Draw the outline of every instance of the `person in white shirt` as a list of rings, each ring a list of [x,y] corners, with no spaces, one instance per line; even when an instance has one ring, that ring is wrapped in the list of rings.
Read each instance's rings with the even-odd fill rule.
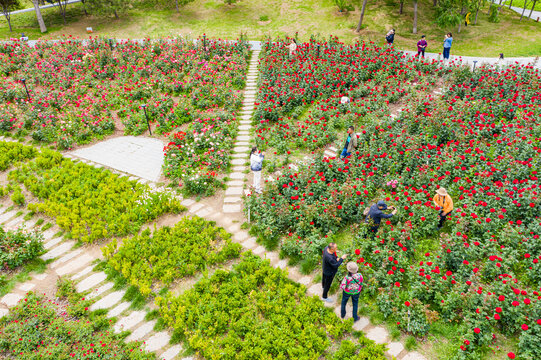
[[[27,41],[30,39],[23,33],[22,32],[20,40],[23,41]]]
[[[292,39],[291,43],[287,46],[289,49],[289,55],[291,56],[296,55],[297,45],[296,40],[294,39]]]
[[[252,149],[250,157],[251,170],[252,170],[254,177],[253,182],[253,186],[257,194],[258,193],[262,193],[262,189],[260,184],[261,180],[262,163],[264,158],[264,154],[259,151],[255,145]]]
[[[348,96],[344,95],[343,95],[340,100],[340,103],[343,104],[349,104],[350,102],[350,98]]]

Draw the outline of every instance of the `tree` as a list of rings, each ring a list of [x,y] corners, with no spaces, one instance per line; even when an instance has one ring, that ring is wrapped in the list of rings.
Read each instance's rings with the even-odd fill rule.
[[[474,25],[478,24],[477,23],[478,15],[480,9],[482,5],[484,0],[477,0],[477,1],[473,3],[474,8],[476,12],[475,11],[475,16]]]
[[[522,20],[524,16],[525,11],[527,7],[530,2],[531,1],[525,0],[524,3],[524,5],[522,13],[519,21],[523,21]]]
[[[19,0],[0,0],[0,6],[5,17],[8,23],[10,32],[12,32],[12,28],[10,20],[11,20],[11,12],[16,9],[20,7],[20,4]]]
[[[66,8],[69,0],[54,0],[54,1],[58,6],[60,10],[61,14],[63,18],[64,25],[66,25]],[[84,7],[84,4],[83,5]]]
[[[39,5],[39,0],[32,0],[34,6],[37,19],[38,22],[40,27],[40,31],[44,34],[47,30],[41,12]]]
[[[180,12],[179,8],[184,6],[189,3],[195,1],[193,0],[175,0],[176,10],[178,14]]]
[[[115,18],[119,20],[119,13],[125,13],[131,7],[134,0],[86,0],[89,9],[91,13],[99,15],[105,15],[114,14]]]
[[[417,32],[417,22],[418,4],[418,0],[413,0],[414,13],[413,24],[413,34],[416,34]]]
[[[367,3],[367,0],[363,0],[363,2],[360,17],[358,25],[356,30],[358,33],[361,29],[363,19]]]
[[[399,14],[403,14],[403,10],[404,2],[406,0],[400,0],[400,3]]]
[[[537,0],[533,0],[533,4],[529,15],[529,18],[531,18],[533,12],[536,4]]]

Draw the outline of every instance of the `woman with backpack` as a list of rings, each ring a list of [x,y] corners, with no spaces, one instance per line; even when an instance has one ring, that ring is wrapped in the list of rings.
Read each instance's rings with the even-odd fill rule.
[[[362,287],[363,279],[362,275],[358,271],[358,265],[354,262],[349,262],[346,266],[348,273],[344,278],[340,286],[343,291],[341,306],[341,318],[344,319],[346,314],[346,305],[350,297],[351,297],[353,305],[353,318],[355,322],[359,320],[358,313],[357,315],[359,297]]]

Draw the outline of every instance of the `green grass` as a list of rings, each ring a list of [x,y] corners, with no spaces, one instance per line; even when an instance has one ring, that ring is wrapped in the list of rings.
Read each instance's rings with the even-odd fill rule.
[[[358,39],[374,41],[383,45],[385,34],[389,28],[394,27],[397,33],[395,43],[398,48],[414,50],[420,34],[426,34],[429,45],[427,51],[441,53],[443,33],[450,31],[455,35],[451,54],[497,57],[502,52],[507,56],[532,56],[541,54],[541,24],[527,19],[519,22],[520,15],[506,8],[502,9],[499,23],[489,23],[485,7],[479,13],[477,25],[463,26],[461,33],[457,33],[457,27],[441,28],[434,23],[434,12],[431,0],[419,1],[418,22],[418,34],[412,34],[413,7],[411,2],[405,2],[403,15],[398,14],[398,0],[381,0],[368,3],[361,34],[354,33],[360,10],[340,15],[331,0],[272,0],[263,2],[258,0],[244,0],[232,6],[225,5],[221,0],[195,0],[176,13],[174,8],[140,4],[116,21],[111,17],[84,16],[81,4],[69,5],[67,11],[68,25],[63,27],[63,21],[56,7],[42,11],[49,31],[44,38],[57,38],[63,34],[87,38],[86,27],[93,27],[95,36],[126,38],[158,37],[183,35],[197,38],[205,32],[206,36],[234,39],[244,32],[250,40],[263,40],[269,37],[298,35],[301,40],[306,40],[313,34],[327,39],[329,35],[338,36],[343,42],[352,42]],[[13,14],[14,34],[18,37],[23,30],[33,39],[40,36],[34,13]],[[10,38],[6,20],[0,20],[0,38]],[[260,21],[261,16],[268,17],[268,21]]]
[[[0,297],[1,297],[10,292],[14,288],[16,284],[29,280],[31,278],[30,273],[42,273],[46,270],[47,266],[45,265],[48,263],[39,258],[33,260],[28,262],[23,265],[12,274],[4,275],[2,278],[0,275]]]

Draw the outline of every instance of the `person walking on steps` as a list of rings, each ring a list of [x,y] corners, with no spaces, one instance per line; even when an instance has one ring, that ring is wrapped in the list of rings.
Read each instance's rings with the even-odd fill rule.
[[[417,53],[417,57],[421,57],[421,55],[423,59],[425,56],[425,52],[427,45],[428,45],[424,35],[423,34],[420,40],[419,40],[417,44],[417,48],[418,52]]]
[[[358,145],[357,136],[354,131],[354,126],[350,126],[347,131],[347,136],[345,144],[340,156],[341,159],[351,156],[352,152],[355,150]]]
[[[451,33],[450,32],[445,35],[443,46],[443,57],[444,61],[449,61],[450,54],[450,50],[452,45],[453,38]]]
[[[336,253],[337,249],[337,245],[335,243],[331,243],[323,250],[322,267],[323,272],[322,277],[322,284],[323,290],[322,297],[324,301],[328,302],[332,302],[332,299],[328,297],[328,292],[331,286],[333,280],[338,268],[347,257],[346,253],[339,258]]]
[[[451,198],[444,187],[440,187],[437,192],[433,199],[434,204],[439,212],[439,220],[438,229],[442,228],[447,216],[452,212],[454,207],[452,198]]]
[[[259,151],[255,145],[251,152],[250,159],[251,169],[253,173],[253,186],[257,194],[258,193],[262,193],[262,189],[260,184],[261,180],[262,163],[264,158],[264,154]]]
[[[386,41],[388,47],[392,47],[393,45],[395,33],[395,29],[391,29],[386,35],[385,37]]]
[[[390,218],[396,214],[398,210],[394,207],[391,207],[392,211],[391,214],[385,214],[383,211],[387,210],[387,205],[384,201],[380,200],[369,208],[365,215],[366,215],[365,222],[371,224],[370,231],[375,234],[379,227],[382,219]]]
[[[344,319],[346,315],[346,306],[350,297],[352,299],[353,311],[352,316],[355,322],[359,320],[358,313],[358,305],[359,297],[362,287],[363,281],[363,277],[358,271],[358,265],[354,262],[348,262],[346,266],[348,273],[341,282],[340,289],[343,290],[341,305],[341,318]]]

